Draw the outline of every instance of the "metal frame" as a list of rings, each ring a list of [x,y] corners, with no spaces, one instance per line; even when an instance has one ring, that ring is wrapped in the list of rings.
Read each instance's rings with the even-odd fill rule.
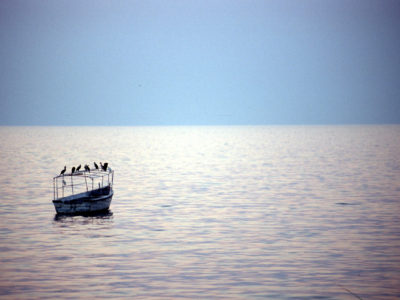
[[[53,177],[53,199],[56,200],[63,198],[67,196],[74,195],[74,186],[75,188],[75,192],[80,188],[78,187],[86,186],[86,192],[109,186],[112,188],[113,184],[114,175],[114,171],[109,167],[106,172],[100,169],[92,170],[89,172],[85,170],[76,172],[72,174],[71,173],[60,175]],[[64,179],[70,177],[70,184]],[[88,184],[89,178],[92,182],[91,187]],[[94,185],[95,180],[97,184],[98,182],[98,187]],[[62,195],[59,198],[59,192]],[[61,184],[58,182],[61,181]]]

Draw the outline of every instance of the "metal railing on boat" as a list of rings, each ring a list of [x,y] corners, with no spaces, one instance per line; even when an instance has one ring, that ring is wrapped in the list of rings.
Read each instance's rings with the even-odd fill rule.
[[[101,170],[81,171],[60,175],[53,177],[53,199],[55,200],[72,195],[84,192],[88,192],[94,190],[109,186],[111,187],[113,186],[114,172],[110,167],[105,171]],[[59,197],[59,192],[61,189],[61,197]]]

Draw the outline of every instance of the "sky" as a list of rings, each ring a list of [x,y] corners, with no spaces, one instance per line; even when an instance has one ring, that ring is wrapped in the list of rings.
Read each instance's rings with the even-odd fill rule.
[[[92,0],[81,1],[47,0],[35,1],[1,0],[0,5],[0,125],[106,125],[232,125],[329,124],[400,124],[400,1],[380,0],[314,0],[294,1],[212,0],[150,0],[142,1]]]

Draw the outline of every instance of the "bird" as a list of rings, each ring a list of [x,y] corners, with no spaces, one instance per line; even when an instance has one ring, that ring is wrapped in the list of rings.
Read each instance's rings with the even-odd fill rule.
[[[76,171],[79,171],[81,167],[81,163],[76,169]]]
[[[71,172],[72,175],[75,171],[75,167],[72,167]]]
[[[88,165],[87,164],[84,166],[86,171],[90,172],[90,169]]]
[[[64,166],[64,168],[60,173],[60,175],[63,175],[66,171],[66,166]]]
[[[108,165],[108,164],[106,161],[102,167],[104,171],[107,171]]]
[[[94,165],[96,169],[99,169],[98,164],[97,166],[96,162],[94,162]]]

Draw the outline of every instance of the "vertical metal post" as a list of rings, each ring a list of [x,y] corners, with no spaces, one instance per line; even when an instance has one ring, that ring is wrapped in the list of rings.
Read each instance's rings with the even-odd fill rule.
[[[73,177],[71,173],[71,183],[72,194],[74,194],[73,187],[73,178],[72,177]]]
[[[84,174],[85,178],[85,182],[87,191],[88,191],[87,178],[86,174]]]
[[[56,177],[56,190],[57,200],[58,198],[58,180]]]
[[[65,183],[64,176],[63,174],[62,181],[62,197],[64,197],[64,190],[65,186],[64,181]],[[57,198],[58,196],[58,187],[57,189]],[[58,179],[57,180],[58,182]]]

